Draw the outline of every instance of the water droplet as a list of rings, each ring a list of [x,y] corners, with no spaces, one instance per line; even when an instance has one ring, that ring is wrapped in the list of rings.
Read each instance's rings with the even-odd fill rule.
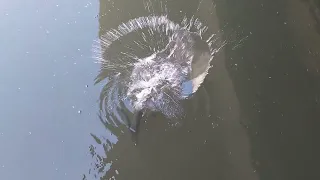
[[[29,132],[29,136],[30,135],[33,133]]]
[[[6,166],[2,165],[2,169],[3,168]]]
[[[80,110],[79,109],[78,114],[81,114],[83,112]]]
[[[270,77],[267,78],[271,79],[271,75]]]
[[[115,172],[118,176],[119,174],[118,170],[115,170]]]
[[[284,22],[284,25],[288,24],[286,23],[288,22]]]
[[[57,7],[59,7],[58,3],[56,6]]]
[[[78,49],[76,50],[80,51],[80,49]]]
[[[85,87],[88,88],[90,86],[86,85]]]
[[[76,106],[72,106],[73,110],[75,107]]]

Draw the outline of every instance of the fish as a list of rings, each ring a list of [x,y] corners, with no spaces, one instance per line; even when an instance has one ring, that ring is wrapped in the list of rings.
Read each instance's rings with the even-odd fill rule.
[[[163,50],[153,54],[135,63],[131,76],[131,80],[127,94],[132,100],[132,107],[134,107],[134,121],[135,127],[132,127],[134,132],[138,132],[137,130],[138,126],[146,111],[160,112],[169,117],[178,117],[183,112],[180,101],[189,97],[197,91],[203,82],[208,72],[212,58],[206,44],[202,44],[197,34],[184,30],[179,30],[172,35],[167,46]]]

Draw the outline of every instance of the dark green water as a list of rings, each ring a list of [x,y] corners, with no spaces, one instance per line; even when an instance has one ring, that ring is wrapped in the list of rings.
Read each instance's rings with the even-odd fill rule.
[[[106,123],[105,117],[99,118],[99,98],[103,84],[93,85],[101,67],[94,63],[91,50],[93,42],[107,31],[132,18],[147,15],[142,0],[58,1],[54,2],[35,0],[30,2],[16,1],[0,2],[0,84],[0,179],[26,179],[30,180],[51,179],[114,179],[173,179],[202,179],[231,180],[240,179],[253,180],[258,179],[265,180],[320,179],[318,171],[320,156],[319,130],[320,112],[320,77],[318,71],[320,67],[319,49],[320,45],[318,0],[258,0],[218,0],[188,1],[178,0],[165,2],[172,20],[179,21],[185,12],[187,16],[197,15],[213,34],[217,32],[228,42],[212,62],[212,67],[203,84],[192,99],[185,102],[186,114],[179,127],[169,127],[167,119],[160,115],[150,116],[142,122],[138,136],[139,142],[136,146],[129,132],[123,127],[115,128]]]

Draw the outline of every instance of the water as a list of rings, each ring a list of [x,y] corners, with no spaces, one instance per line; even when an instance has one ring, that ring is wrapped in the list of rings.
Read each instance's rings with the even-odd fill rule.
[[[141,1],[109,0],[93,1],[36,1],[27,2],[17,1],[0,2],[0,54],[0,100],[0,179],[191,179],[280,179],[318,179],[319,143],[319,82],[318,66],[320,40],[317,11],[319,7],[316,0],[267,1],[231,0],[209,1]],[[157,56],[173,70],[173,80],[167,88],[186,94],[177,101],[182,111],[175,119],[170,116],[177,108],[164,109],[172,105],[156,107],[157,113],[145,115],[140,124],[140,130],[136,138],[138,142],[133,140],[127,125],[137,123],[132,120],[136,93],[131,98],[127,90],[131,87],[135,93],[141,89],[136,87],[141,77],[131,73],[143,71],[146,77],[154,72],[158,64],[152,64],[149,70],[143,67]],[[183,41],[172,41],[174,32],[189,38],[194,31],[199,40]],[[161,81],[153,81],[152,88],[147,97],[154,97],[153,93],[162,86]],[[170,41],[185,44],[177,51],[167,48]],[[146,28],[140,28],[136,22],[153,17],[154,23],[146,23]],[[187,66],[171,62],[179,59],[179,53],[186,60]],[[194,22],[201,22],[188,29],[192,16]],[[151,104],[142,104],[151,107],[160,101],[155,99]],[[185,73],[178,74],[180,67],[186,68]],[[197,61],[190,61],[189,55],[193,55]],[[136,29],[129,27],[130,22],[134,23]],[[158,78],[168,77],[166,73]],[[187,47],[195,43],[195,48]],[[140,61],[142,69],[137,68]],[[115,61],[115,67],[109,64]],[[172,86],[184,82],[181,86]]]
[[[1,101],[0,106],[0,145],[0,179],[80,179],[90,166],[91,159],[89,155],[89,147],[92,142],[89,133],[93,131],[101,132],[105,131],[95,119],[98,107],[96,103],[100,88],[92,86],[98,66],[92,62],[91,53],[92,42],[97,36],[98,23],[95,17],[98,10],[98,3],[91,1],[75,1],[71,2],[59,1],[0,1],[1,36],[0,51],[1,55],[0,66],[0,79],[1,83],[0,94]],[[84,25],[88,27],[83,29]]]

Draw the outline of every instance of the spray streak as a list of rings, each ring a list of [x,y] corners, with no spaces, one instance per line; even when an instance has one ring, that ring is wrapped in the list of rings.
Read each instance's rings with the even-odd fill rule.
[[[232,49],[233,50],[234,50],[241,46],[243,43],[249,36],[247,36],[245,37],[239,40],[241,41],[237,42],[239,43],[235,45]]]

